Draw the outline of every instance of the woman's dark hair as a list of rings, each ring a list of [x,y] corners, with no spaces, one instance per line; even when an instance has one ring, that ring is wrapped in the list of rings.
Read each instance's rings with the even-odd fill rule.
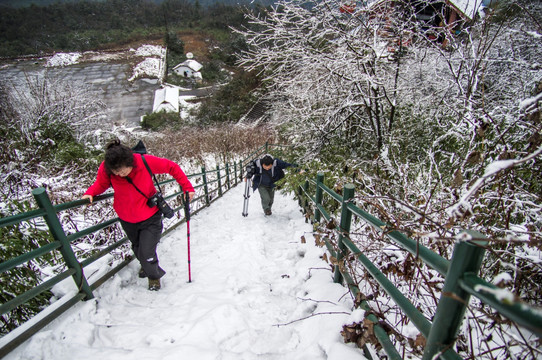
[[[106,149],[104,163],[105,168],[108,175],[112,175],[112,170],[117,170],[123,167],[133,167],[134,162],[132,149],[124,145],[117,139],[112,141],[106,145]]]

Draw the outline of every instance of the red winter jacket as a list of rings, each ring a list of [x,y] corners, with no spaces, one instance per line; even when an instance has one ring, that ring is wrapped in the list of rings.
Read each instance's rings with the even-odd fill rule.
[[[148,219],[158,211],[157,207],[150,208],[147,204],[147,199],[140,193],[125,178],[115,175],[107,175],[103,161],[98,170],[96,181],[84,194],[89,195],[96,196],[104,193],[111,185],[114,190],[114,202],[113,206],[120,219],[132,223],[140,222]],[[149,155],[145,155],[145,159],[154,174],[162,174],[167,173],[174,177],[181,186],[184,192],[194,192],[194,188],[184,173],[178,165],[170,160]],[[144,164],[140,154],[134,154],[134,163],[133,168],[128,176],[137,187],[140,190],[149,198],[157,192],[152,178]]]

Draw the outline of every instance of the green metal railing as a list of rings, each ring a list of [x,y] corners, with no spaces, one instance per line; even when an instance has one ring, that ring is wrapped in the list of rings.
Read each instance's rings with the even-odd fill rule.
[[[344,186],[342,197],[324,184],[324,175],[320,172],[315,180],[307,180],[304,185],[299,187],[298,198],[305,211],[311,213],[315,222],[321,222],[322,217],[328,222],[332,220],[332,216],[323,206],[323,196],[328,195],[340,204],[340,226],[336,230],[338,234],[337,246],[333,246],[329,238],[324,239],[327,250],[338,261],[334,269],[334,281],[345,283],[356,297],[360,291],[349,273],[344,258],[353,256],[380,285],[419,330],[426,340],[423,359],[428,360],[439,356],[444,359],[462,359],[452,348],[464,316],[470,297],[474,296],[506,317],[542,338],[542,314],[534,308],[517,300],[502,300],[496,294],[498,287],[485,281],[477,276],[481,266],[487,244],[482,234],[472,231],[465,231],[465,236],[469,241],[459,241],[455,244],[451,260],[447,260],[398,231],[393,231],[383,222],[356,206],[352,201],[354,197],[354,187],[351,183]],[[353,216],[370,225],[396,245],[416,256],[445,277],[444,288],[431,323],[357,247],[349,236]],[[372,313],[367,301],[362,301],[360,307],[366,310],[366,318],[372,322],[375,335],[390,359],[402,359],[385,330],[379,323],[379,319]]]
[[[84,272],[86,267],[127,243],[128,239],[124,237],[85,259],[78,259],[72,245],[74,241],[88,235],[95,234],[116,224],[119,219],[113,218],[73,233],[67,233],[62,225],[59,214],[67,210],[76,209],[88,205],[88,199],[53,205],[45,189],[37,188],[31,192],[37,204],[37,209],[7,217],[0,218],[0,228],[3,228],[42,218],[45,222],[47,230],[52,236],[53,241],[29,252],[3,261],[0,265],[0,273],[4,273],[24,264],[43,257],[55,251],[59,251],[65,264],[65,270],[40,284],[0,305],[0,316],[7,314],[52,288],[57,284],[71,276],[79,291],[68,299],[64,297],[41,312],[5,336],[8,340],[0,339],[0,359],[79,301],[94,298],[93,291],[132,261],[132,257],[128,256],[98,279],[90,283]],[[192,182],[197,193],[192,202],[192,214],[196,214],[204,208],[209,206],[243,178],[245,164],[254,157],[268,150],[269,145],[266,143],[244,159],[209,171],[202,166],[200,173],[186,175]],[[174,200],[182,196],[182,191],[173,178],[159,183],[165,191],[165,200]],[[184,215],[172,221],[164,221],[165,225],[164,235],[170,232],[185,221]],[[94,202],[97,203],[113,198],[113,192],[95,197]],[[183,205],[171,206],[175,212],[182,210]]]

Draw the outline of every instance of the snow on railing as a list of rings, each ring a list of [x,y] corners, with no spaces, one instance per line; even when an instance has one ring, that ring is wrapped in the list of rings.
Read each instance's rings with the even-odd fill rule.
[[[378,311],[371,308],[352,276],[355,272],[355,263],[361,264],[366,272],[374,279],[419,331],[425,342],[423,356],[424,360],[440,357],[447,359],[461,359],[453,347],[468,305],[470,296],[474,296],[506,317],[540,338],[542,334],[542,316],[541,312],[513,297],[511,293],[498,288],[477,276],[487,247],[486,237],[479,232],[466,230],[457,236],[451,259],[446,259],[408,237],[384,222],[369,214],[354,204],[354,185],[348,184],[342,187],[342,195],[338,194],[324,184],[324,174],[319,172],[315,180],[309,179],[297,191],[299,202],[307,217],[314,223],[320,225],[319,245],[327,247],[334,270],[334,281],[345,284],[359,302],[359,307],[366,311],[366,319],[363,323],[364,328],[359,331],[380,344],[390,359],[403,359],[388,335],[398,330],[389,331],[383,324],[385,321],[375,315]],[[385,275],[386,269],[381,269],[367,257],[367,253],[360,250],[351,238],[350,229],[354,215],[360,223],[369,225],[399,249],[407,251],[430,266],[444,277],[444,285],[434,314],[424,314]],[[323,201],[324,194],[339,203],[337,219],[323,205],[330,202]],[[485,172],[490,176],[499,170],[492,169]]]

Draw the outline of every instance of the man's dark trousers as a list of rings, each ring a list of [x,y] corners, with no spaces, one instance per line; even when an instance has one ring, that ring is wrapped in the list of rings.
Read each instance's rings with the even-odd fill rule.
[[[271,210],[272,204],[273,206],[275,187],[271,187],[263,186],[262,185],[258,187],[258,190],[260,194],[262,207],[264,211],[265,212],[269,210]]]

